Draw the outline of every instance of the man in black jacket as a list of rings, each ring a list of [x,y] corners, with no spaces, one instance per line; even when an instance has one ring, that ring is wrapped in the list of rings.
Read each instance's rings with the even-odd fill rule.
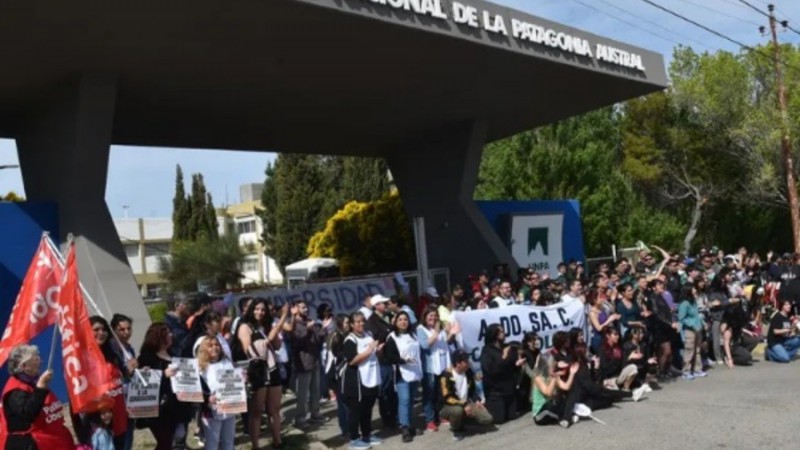
[[[393,428],[397,427],[398,400],[394,385],[394,367],[381,352],[378,356],[380,368],[381,380],[379,398],[379,410],[382,421],[385,428]],[[391,316],[387,310],[387,306],[390,299],[382,295],[378,294],[371,297],[371,304],[373,309],[373,313],[367,321],[366,329],[379,344],[385,344],[387,338],[392,331]]]
[[[519,359],[517,349],[509,345],[505,345],[505,332],[500,324],[492,324],[487,328],[484,346],[481,353],[480,359],[486,399],[486,408],[497,424],[501,424],[516,418],[516,394],[517,369],[525,362],[524,357]]]

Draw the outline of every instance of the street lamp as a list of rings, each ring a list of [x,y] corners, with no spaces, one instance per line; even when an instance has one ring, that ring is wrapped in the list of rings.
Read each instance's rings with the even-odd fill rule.
[[[19,165],[0,165],[0,170],[9,169],[19,168]]]

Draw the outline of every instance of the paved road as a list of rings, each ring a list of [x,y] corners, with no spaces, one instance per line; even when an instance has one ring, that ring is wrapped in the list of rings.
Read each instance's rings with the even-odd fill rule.
[[[557,426],[537,427],[528,416],[500,427],[497,431],[469,436],[461,442],[454,442],[445,426],[441,431],[417,437],[413,443],[403,444],[400,437],[379,434],[387,440],[378,450],[438,448],[526,450],[532,448],[612,450],[623,449],[742,449],[775,448],[800,449],[797,424],[800,417],[800,360],[788,365],[761,362],[750,368],[738,367],[732,370],[717,366],[708,378],[691,381],[678,381],[665,385],[663,390],[654,392],[639,403],[623,402],[615,408],[595,413],[606,425],[584,421],[567,430]],[[336,426],[331,422],[311,433],[330,447],[344,446],[342,440],[334,437],[338,432]]]

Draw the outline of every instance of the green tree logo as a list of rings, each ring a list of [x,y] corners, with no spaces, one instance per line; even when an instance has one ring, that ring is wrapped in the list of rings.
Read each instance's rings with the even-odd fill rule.
[[[538,246],[540,245],[542,249],[545,256],[549,256],[549,227],[544,227],[542,228],[529,228],[528,233],[528,254]]]

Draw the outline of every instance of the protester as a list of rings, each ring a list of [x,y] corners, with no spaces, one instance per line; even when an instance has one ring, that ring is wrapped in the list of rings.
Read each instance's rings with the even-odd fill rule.
[[[630,329],[628,338],[623,346],[623,356],[624,360],[637,366],[637,377],[639,382],[649,387],[648,391],[659,387],[655,378],[658,371],[658,363],[657,358],[653,357],[649,351],[649,347],[645,342],[645,329],[641,326],[635,326]]]
[[[289,304],[284,304],[277,324],[273,327],[273,321],[269,314],[269,307],[265,299],[256,299],[251,304],[244,318],[237,335],[240,347],[250,360],[247,374],[252,393],[251,401],[248,409],[249,415],[249,435],[253,448],[258,448],[259,444],[261,420],[265,405],[271,433],[273,448],[281,448],[281,417],[280,412],[282,392],[282,384],[276,355],[274,350],[278,335],[281,331],[289,313]]]
[[[500,324],[492,324],[487,328],[484,346],[480,355],[481,371],[484,377],[484,387],[486,395],[486,408],[497,424],[501,424],[516,418],[517,414],[516,399],[516,390],[517,369],[523,365],[525,360],[514,346],[505,344],[505,332]]]
[[[343,349],[344,340],[350,334],[350,318],[346,315],[340,314],[335,317],[335,331],[328,336],[327,347],[328,355],[327,360],[326,373],[329,383],[337,402],[337,416],[339,429],[343,437],[349,437],[348,428],[348,421],[346,400],[343,395],[341,381],[342,372],[346,364]]]
[[[591,348],[595,354],[599,351],[603,335],[606,329],[610,327],[615,327],[621,316],[613,312],[607,302],[603,299],[605,295],[601,292],[602,288],[598,288],[590,296],[588,300],[591,307],[589,311],[588,319],[590,323],[591,339]]]
[[[113,386],[107,393],[108,398],[113,406],[111,429],[115,448],[121,449],[125,446],[128,424],[128,416],[125,404],[125,395],[123,373],[132,373],[137,364],[132,358],[126,364],[112,346],[112,334],[110,324],[102,316],[92,316],[89,320],[96,341],[105,359],[105,370],[109,379],[113,381]],[[80,441],[89,443],[91,435],[91,426],[87,421],[87,417],[73,415],[73,423]]]
[[[132,334],[132,324],[133,320],[129,317],[118,313],[113,315],[111,320],[110,325],[115,334],[117,339],[111,339],[112,348],[115,352],[120,361],[128,361],[123,366],[123,380],[126,393],[131,379],[138,365],[136,358],[136,353],[129,341]],[[129,418],[122,447],[115,450],[132,450],[135,427],[135,421]]]
[[[512,306],[516,303],[511,288],[511,283],[508,281],[502,281],[499,285],[498,295],[491,300],[490,307],[493,308],[503,308],[507,307]]]
[[[565,424],[572,420],[573,412],[566,410],[565,394],[570,390],[579,367],[577,363],[568,364],[564,363],[564,368],[568,374],[566,379],[562,379],[555,359],[552,354],[544,354],[538,356],[533,373],[532,411],[534,422],[538,425],[545,425],[559,423]]]
[[[172,362],[172,357],[169,352],[173,345],[173,338],[169,328],[164,322],[157,322],[150,325],[145,334],[138,358],[138,365],[145,370],[150,369],[161,371],[162,375],[159,398],[159,417],[152,419],[137,419],[137,426],[143,426],[149,428],[156,441],[155,450],[172,450],[174,442],[184,443],[187,431],[181,427],[191,419],[192,409],[190,404],[179,402],[173,390],[169,379],[178,372]]]
[[[413,414],[414,399],[419,383],[422,378],[422,366],[420,345],[415,334],[411,331],[410,316],[401,310],[394,318],[394,330],[388,337],[383,351],[387,361],[394,365],[395,369],[394,377],[398,400],[398,421],[401,428],[403,442],[407,443],[412,441],[417,432],[412,422]]]
[[[487,426],[493,424],[493,418],[478,395],[474,375],[469,367],[469,355],[462,351],[457,351],[452,358],[452,367],[448,367],[440,378],[440,389],[444,404],[440,414],[449,421],[454,441],[461,441],[464,437],[465,423],[474,422],[482,426]]]
[[[397,426],[398,400],[394,385],[394,368],[381,351],[378,355],[380,369],[381,381],[378,400],[380,417],[385,428],[393,428]],[[367,320],[366,329],[379,344],[385,344],[388,337],[392,331],[391,316],[387,309],[388,298],[377,293],[371,299],[373,313]]]
[[[8,371],[10,375],[0,398],[5,425],[4,429],[0,429],[0,442],[5,441],[4,450],[41,450],[72,449],[75,444],[71,433],[65,425],[63,405],[48,388],[54,374],[52,370],[41,371],[41,358],[37,347],[30,345],[18,345],[11,350],[8,359]]]
[[[682,288],[680,296],[681,300],[678,309],[678,320],[683,336],[684,346],[683,369],[682,379],[691,380],[697,378],[706,377],[708,374],[702,370],[702,363],[700,359],[700,349],[702,345],[702,333],[703,325],[696,299],[698,295],[695,286],[691,283],[686,283]]]
[[[620,344],[620,336],[619,331],[614,328],[607,328],[604,333],[601,348],[598,353],[599,357],[599,365],[600,379],[605,387],[612,389],[617,389],[630,390],[633,383],[638,375],[638,366],[632,361],[625,359],[622,347]]]
[[[436,308],[430,307],[421,313],[422,323],[417,328],[417,339],[421,347],[423,375],[422,382],[422,399],[427,431],[432,432],[438,431],[438,427],[441,423],[439,414],[441,399],[439,385],[439,378],[450,364],[450,358],[449,343],[453,341],[459,329],[457,323],[451,327],[449,331],[443,331]]]
[[[770,361],[781,363],[790,363],[800,349],[800,338],[797,334],[792,315],[792,302],[788,300],[782,300],[780,303],[780,310],[771,318],[767,342],[767,356]]]
[[[620,335],[624,337],[627,336],[628,330],[633,326],[643,326],[644,324],[641,315],[641,309],[634,297],[635,291],[633,287],[630,283],[623,283],[618,287],[619,297],[615,304],[615,311],[619,316]]]
[[[531,407],[531,391],[533,383],[533,372],[535,368],[536,361],[540,352],[540,344],[538,335],[534,332],[527,332],[523,337],[521,345],[521,356],[524,357],[525,361],[519,374],[516,387],[517,393],[517,408],[519,413],[530,411]]]
[[[202,316],[197,319],[198,323],[202,325],[202,335],[198,336],[193,344],[192,354],[196,357],[199,348],[206,339],[212,339],[218,342],[226,358],[232,360],[232,353],[230,345],[228,341],[221,332],[222,324],[222,316],[215,311],[210,310],[205,312]]]
[[[659,279],[653,279],[648,285],[650,292],[642,312],[652,344],[656,349],[660,374],[662,379],[669,377],[681,376],[682,372],[674,368],[672,364],[673,352],[672,342],[677,335],[678,323],[674,321],[672,311],[663,296],[664,290],[664,282]]]
[[[189,333],[189,328],[186,323],[187,320],[192,314],[190,303],[191,297],[181,293],[168,301],[168,305],[172,304],[171,309],[165,317],[165,322],[169,329],[172,335],[172,346],[170,349],[170,355],[177,356],[181,355],[187,338]]]
[[[381,374],[377,354],[384,347],[365,330],[366,320],[362,312],[356,312],[351,317],[351,331],[345,340],[343,346],[343,355],[347,362],[342,378],[342,392],[345,396],[348,408],[348,429],[350,440],[349,448],[353,450],[368,450],[374,445],[379,445],[384,441],[372,435],[372,410],[379,393],[379,387],[381,383]]]
[[[327,420],[320,412],[321,386],[320,382],[322,349],[327,333],[327,329],[332,322],[332,317],[327,317],[321,325],[315,323],[308,315],[308,306],[304,300],[300,299],[294,301],[295,310],[293,331],[289,335],[292,353],[290,359],[293,363],[296,385],[297,404],[294,422],[296,428],[304,428],[311,424],[320,424]],[[306,416],[310,413],[310,417]]]
[[[204,419],[204,448],[210,450],[233,450],[235,442],[235,415],[221,413],[217,408],[218,395],[224,386],[219,379],[220,372],[231,371],[235,369],[230,359],[224,352],[218,340],[214,339],[203,339],[197,350],[198,365],[200,369],[200,374],[205,384],[207,399],[202,415]]]
[[[111,431],[111,425],[113,417],[113,402],[109,401],[99,405],[98,411],[89,414],[87,420],[91,427],[90,442],[92,450],[116,450]]]

